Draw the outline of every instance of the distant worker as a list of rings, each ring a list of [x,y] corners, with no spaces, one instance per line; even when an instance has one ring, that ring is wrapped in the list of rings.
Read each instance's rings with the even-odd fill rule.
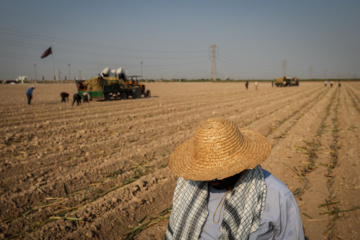
[[[86,92],[84,92],[82,96],[83,96],[83,103],[87,102],[88,104],[90,99],[90,94]]]
[[[65,92],[61,92],[60,97],[61,95],[61,102],[68,102],[69,100],[69,93]]]
[[[245,84],[246,90],[248,90],[249,82],[247,80]]]
[[[80,95],[76,93],[76,94],[73,95],[73,98],[72,107],[76,101],[77,102],[77,106],[80,105],[81,105],[81,96]]]
[[[78,90],[81,91],[85,90],[86,88],[82,82],[79,82],[78,85]]]
[[[339,80],[338,87],[341,87],[341,82]]]
[[[30,87],[26,92],[27,99],[28,101],[28,105],[32,104],[31,103],[31,101],[33,97],[33,91],[35,88],[34,84],[33,86]]]
[[[332,88],[333,86],[333,82],[331,80],[330,85]]]
[[[324,86],[327,87],[327,81],[325,79]]]
[[[259,82],[255,81],[255,88],[257,91],[258,87],[258,83]]]

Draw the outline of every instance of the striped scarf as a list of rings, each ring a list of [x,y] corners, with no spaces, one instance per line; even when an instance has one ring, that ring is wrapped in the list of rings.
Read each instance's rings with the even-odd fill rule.
[[[262,167],[259,165],[253,169],[243,171],[231,192],[226,197],[224,208],[223,220],[220,227],[220,235],[219,239],[223,240],[228,239],[247,239],[250,234],[258,229],[264,209],[266,194],[266,187]],[[166,240],[177,239],[198,239],[200,235],[208,214],[208,182],[186,180],[179,178],[174,195],[173,204],[173,208],[165,236]]]

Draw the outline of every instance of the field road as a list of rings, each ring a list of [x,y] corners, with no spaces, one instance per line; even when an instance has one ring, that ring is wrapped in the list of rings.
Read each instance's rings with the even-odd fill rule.
[[[360,82],[342,82],[342,86],[324,87],[323,82],[300,82],[300,87],[278,88],[267,82],[259,84],[258,91],[251,82],[247,92],[243,83],[161,83],[146,83],[146,87],[151,90],[151,98],[103,101],[93,101],[76,106],[71,105],[73,95],[76,91],[75,84],[37,84],[32,105],[27,105],[25,93],[29,85],[0,85],[0,239],[163,239],[171,209],[172,197],[176,183],[177,177],[171,173],[167,165],[170,153],[184,141],[192,137],[200,122],[211,117],[225,117],[235,122],[239,127],[255,130],[266,136],[272,146],[272,153],[262,166],[288,185],[298,203],[306,235],[309,240],[328,239],[360,239],[360,146]],[[60,94],[63,90],[70,93],[70,102],[61,103]]]

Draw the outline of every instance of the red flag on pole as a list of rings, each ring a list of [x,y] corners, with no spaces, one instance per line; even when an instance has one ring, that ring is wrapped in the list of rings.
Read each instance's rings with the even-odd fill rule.
[[[51,54],[52,54],[52,48],[50,47],[41,55],[41,59],[45,58],[46,57]]]

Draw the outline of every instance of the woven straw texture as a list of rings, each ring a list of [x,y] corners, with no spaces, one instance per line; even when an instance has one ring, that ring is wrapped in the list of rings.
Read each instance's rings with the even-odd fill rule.
[[[235,124],[229,120],[218,118],[211,118],[201,123],[196,132],[194,137],[188,140],[182,144],[170,155],[169,166],[172,172],[176,175],[185,179],[199,181],[208,181],[216,179],[223,179],[234,175],[241,172],[246,169],[252,169],[264,161],[269,155],[271,151],[271,145],[265,137],[255,131],[237,128]]]

